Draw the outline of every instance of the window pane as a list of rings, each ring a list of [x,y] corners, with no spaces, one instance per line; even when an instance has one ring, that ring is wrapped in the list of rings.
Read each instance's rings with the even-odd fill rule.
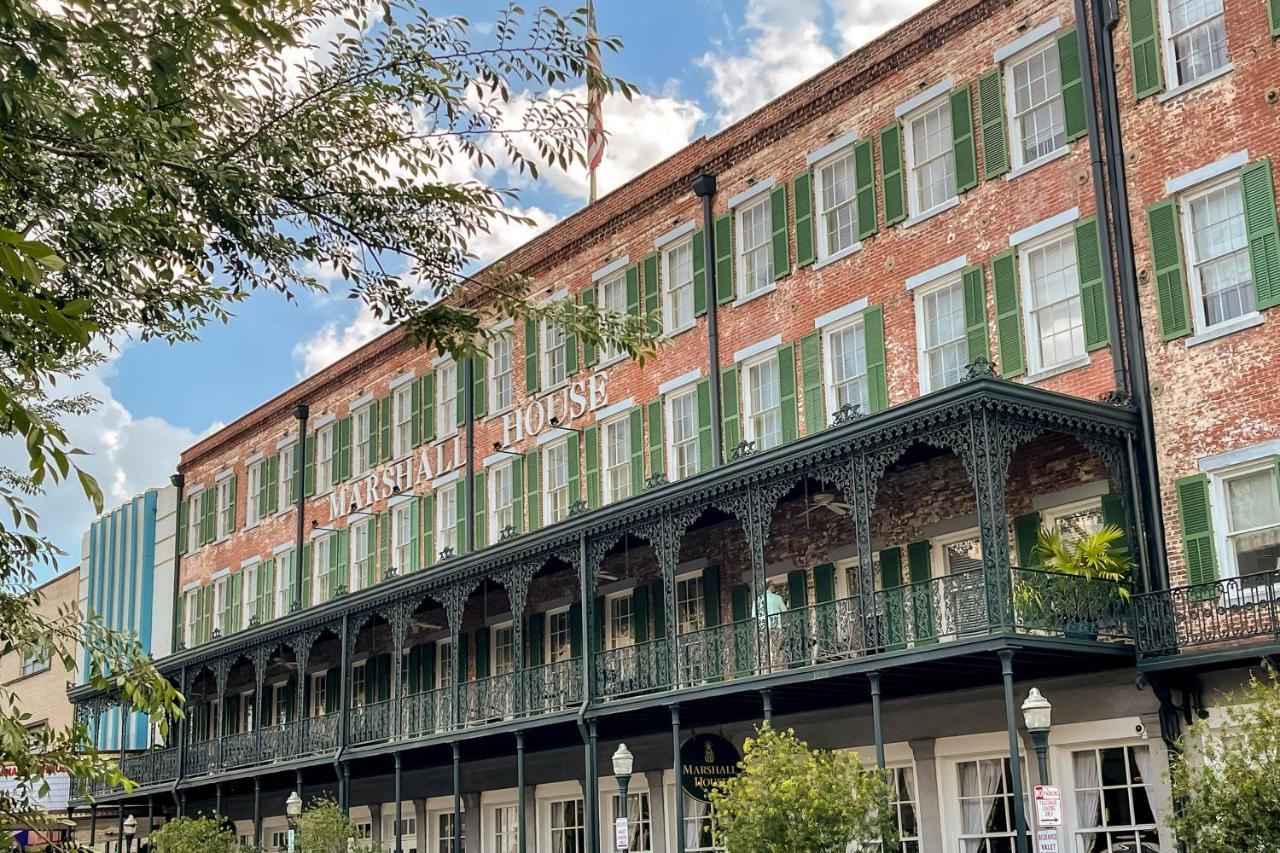
[[[966,362],[967,348],[963,294],[963,286],[957,281],[949,285],[925,294],[921,299],[927,391],[937,390],[957,382],[962,378]]]
[[[1027,254],[1032,304],[1031,311],[1035,345],[1041,369],[1053,367],[1084,354],[1084,335],[1075,252],[1074,237],[1067,236],[1029,250]]]
[[[1212,326],[1252,312],[1255,308],[1255,298],[1245,229],[1242,193],[1239,181],[1233,182],[1189,201],[1188,206],[1192,236],[1193,263],[1199,284],[1206,325]]]
[[[867,384],[865,343],[862,324],[860,322],[829,333],[827,340],[833,396],[833,411],[848,405],[858,406],[862,412],[868,411],[868,389]]]
[[[955,173],[950,108],[950,101],[944,98],[909,122],[911,187],[914,214],[925,213],[955,196]]]
[[[856,242],[857,234],[853,164],[852,151],[820,167],[818,174],[818,198],[820,209],[822,232],[822,246],[824,258],[849,248]]]
[[[1178,84],[1195,80],[1225,65],[1228,60],[1225,25],[1221,0],[1171,0],[1169,12],[1173,35],[1172,42]]]
[[[765,199],[740,212],[738,234],[740,279],[742,294],[748,295],[766,288],[772,281],[772,249],[769,199]]]
[[[781,444],[781,405],[777,359],[769,358],[748,367],[747,371],[748,385],[750,440],[754,441],[756,450],[765,450]]]
[[[1020,144],[1021,163],[1030,163],[1065,146],[1066,140],[1061,95],[1060,73],[1056,45],[1051,42],[1037,52],[1013,65],[1011,74],[1014,108],[1014,123]]]
[[[665,258],[665,285],[667,292],[667,303],[665,317],[667,332],[685,328],[694,322],[694,296],[692,250],[692,241],[687,241],[667,250]]]
[[[694,475],[699,472],[700,462],[698,442],[697,401],[695,391],[690,391],[669,398],[668,405],[670,413],[671,469],[671,479],[675,480]]]

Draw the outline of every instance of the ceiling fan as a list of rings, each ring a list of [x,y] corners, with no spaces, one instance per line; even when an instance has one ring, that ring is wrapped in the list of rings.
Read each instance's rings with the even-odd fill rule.
[[[848,503],[840,502],[837,494],[830,492],[820,492],[812,496],[813,505],[805,509],[806,516],[815,509],[825,508],[839,516],[844,516],[849,514],[851,507]]]

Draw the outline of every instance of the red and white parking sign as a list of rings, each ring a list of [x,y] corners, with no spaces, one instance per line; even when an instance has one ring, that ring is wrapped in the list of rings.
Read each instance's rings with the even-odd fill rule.
[[[1047,785],[1037,785],[1034,789],[1034,796],[1038,827],[1057,827],[1062,825],[1061,792],[1059,786]]]

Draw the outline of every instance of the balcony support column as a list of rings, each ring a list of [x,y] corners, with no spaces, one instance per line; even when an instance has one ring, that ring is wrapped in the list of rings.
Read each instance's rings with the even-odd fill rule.
[[[349,819],[351,810],[350,803],[350,767],[349,762],[343,761],[341,764],[341,774],[338,780],[339,784],[340,800],[340,809]]]
[[[262,734],[263,708],[263,695],[266,672],[270,659],[271,649],[264,647],[254,648],[252,655],[252,664],[254,668],[255,683],[253,713],[253,723],[256,755],[260,761],[263,756],[263,738]],[[255,846],[260,846],[259,839],[255,839]],[[260,831],[260,827],[256,827],[255,832]]]
[[[306,707],[305,703],[306,693],[307,672],[311,648],[317,636],[316,632],[307,632],[290,640],[289,644],[294,651],[297,669],[296,678],[296,698],[294,710],[296,738],[293,747],[294,756],[301,753],[305,742],[304,731],[304,722],[306,718]]]
[[[497,577],[498,582],[504,587],[507,592],[512,618],[514,692],[513,701],[514,713],[517,718],[523,717],[525,704],[524,697],[524,612],[526,608],[529,584],[538,567],[533,564],[524,564],[511,567]]]
[[[526,826],[525,775],[525,747],[523,731],[517,731],[515,735],[516,743],[516,773],[517,803],[517,847],[518,853],[527,853]]]
[[[301,768],[295,770],[295,789],[300,797],[305,803],[305,799],[303,785],[303,778]]]
[[[354,638],[351,634],[351,623],[349,613],[343,612],[340,630],[340,658],[338,692],[338,721],[336,735],[337,748],[334,756],[335,765],[339,762],[349,742],[349,732],[350,718],[348,710],[352,702],[352,698],[349,694],[351,686],[347,673],[351,671],[353,651],[355,645]],[[396,658],[393,670],[398,674],[400,660]],[[345,790],[340,786],[340,791],[345,809]]]
[[[176,720],[176,777],[174,781],[174,791],[179,786],[183,778],[185,770],[185,755],[188,736],[187,716],[185,713]],[[184,664],[179,673],[179,686],[185,691],[189,688],[187,677],[187,668]],[[190,692],[183,695],[189,697]]]
[[[256,776],[254,777],[253,822],[253,831],[254,845],[255,849],[261,849],[262,822],[261,817],[261,782],[260,777]]]
[[[772,694],[772,690],[767,688],[761,690],[763,719],[766,724],[771,724],[773,715]]]
[[[879,478],[880,472],[870,470],[863,455],[859,454],[849,461],[845,473],[848,485],[842,488],[851,507],[851,515],[854,527],[854,538],[858,555],[857,590],[862,618],[863,650],[868,651],[882,647],[875,605],[875,573],[871,534],[871,514],[874,507],[876,482],[872,481],[871,477]]]
[[[449,664],[452,675],[450,689],[450,702],[452,710],[452,724],[454,728],[461,728],[465,721],[461,705],[461,684],[467,675],[461,666],[461,647],[462,635],[461,630],[466,601],[469,596],[469,589],[457,584],[445,589],[442,596],[447,618],[450,640],[450,659]],[[460,844],[456,849],[461,849]]]
[[[216,817],[221,818],[223,817],[222,797],[222,787],[221,782],[215,782],[215,800],[214,813]]]
[[[214,709],[214,729],[212,735],[217,750],[211,757],[215,766],[221,768],[224,764],[224,742],[227,724],[225,719],[225,704],[227,684],[231,662],[225,659],[217,661],[214,665],[214,669],[217,698]]]
[[[760,486],[749,486],[742,492],[717,502],[720,508],[736,517],[742,526],[751,561],[753,591],[755,600],[756,626],[756,658],[758,671],[769,671],[771,645],[769,635],[768,598],[764,550],[769,537],[772,516],[779,500],[796,483],[787,481],[770,483]]]
[[[393,832],[395,836],[395,844],[394,849],[395,853],[403,853],[403,835],[402,822],[403,816],[402,793],[402,756],[398,750],[394,755],[394,799],[395,797]]]
[[[387,615],[392,635],[393,647],[393,654],[391,671],[392,687],[392,702],[389,711],[392,715],[388,728],[389,739],[398,740],[403,734],[403,704],[405,684],[402,675],[402,665],[407,637],[408,626],[415,606],[412,602],[397,602]],[[399,764],[399,753],[397,753],[397,767]]]
[[[151,795],[147,795],[147,840],[154,829],[154,797]]]
[[[126,806],[126,802],[122,799],[117,805],[118,811],[118,821],[117,844],[122,846],[124,838],[124,827]]]
[[[680,713],[678,704],[671,704],[672,747],[673,751],[672,760],[674,783],[674,817],[676,842],[675,853],[686,853],[684,825],[683,786],[683,775],[680,755],[681,747],[681,732]]]
[[[1009,741],[1011,782],[1014,793],[1013,800],[1016,836],[1016,850],[1020,853],[1028,853],[1028,826],[1023,793],[1022,765],[1019,751],[1020,741],[1017,722],[1018,714],[1014,692],[1012,662],[1014,652],[1008,648],[998,652],[1001,663],[1007,728]]]
[[[700,507],[692,510],[685,510],[674,515],[666,514],[654,522],[636,528],[633,532],[651,545],[660,568],[663,587],[663,604],[666,632],[665,643],[669,685],[673,688],[679,684],[677,659],[678,651],[675,597],[675,572],[678,562],[684,533],[702,511]]]
[[[886,761],[881,702],[881,683],[879,671],[868,672],[870,688],[874,739],[877,767],[883,771],[886,766]]]
[[[453,850],[463,850],[462,804],[460,756],[460,743],[455,740],[452,744],[452,759],[453,823],[452,827],[453,839]]]
[[[97,816],[97,803],[90,803],[90,820],[89,843],[90,849],[94,846],[96,842]]]
[[[974,484],[982,553],[988,629],[994,631],[1012,627],[1012,581],[1010,575],[1006,498],[1006,481],[1011,454],[1019,439],[1014,425],[1001,424],[997,415],[985,408],[972,415],[969,448],[959,451]]]
[[[597,746],[598,742],[597,723],[595,719],[588,721],[588,739],[585,745],[585,770],[583,783],[585,802],[585,830],[587,837],[587,853],[600,853],[600,834],[598,829],[600,821]]]

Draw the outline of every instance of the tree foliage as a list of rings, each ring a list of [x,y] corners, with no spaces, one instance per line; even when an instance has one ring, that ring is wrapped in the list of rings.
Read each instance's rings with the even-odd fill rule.
[[[889,811],[881,806],[888,801],[891,788],[879,770],[863,768],[855,752],[811,749],[790,730],[776,732],[767,723],[745,744],[740,774],[713,791],[712,798],[721,841],[728,850],[749,850],[755,853],[844,853],[850,844],[875,845],[885,838],[887,850],[892,848],[895,830]]]
[[[170,820],[150,835],[150,844],[155,853],[239,853],[240,847],[232,829],[219,818],[201,815],[197,817],[178,817]]]
[[[297,850],[301,853],[347,853],[350,840],[358,838],[356,826],[332,798],[322,797],[313,800],[298,819]]]
[[[1275,670],[1269,667],[1264,678],[1253,677],[1242,695],[1227,697],[1225,720],[1212,725],[1206,720],[1195,721],[1182,740],[1183,750],[1174,758],[1170,773],[1174,797],[1180,808],[1170,822],[1180,840],[1197,853],[1266,853],[1280,849],[1280,715],[1280,681]]]

